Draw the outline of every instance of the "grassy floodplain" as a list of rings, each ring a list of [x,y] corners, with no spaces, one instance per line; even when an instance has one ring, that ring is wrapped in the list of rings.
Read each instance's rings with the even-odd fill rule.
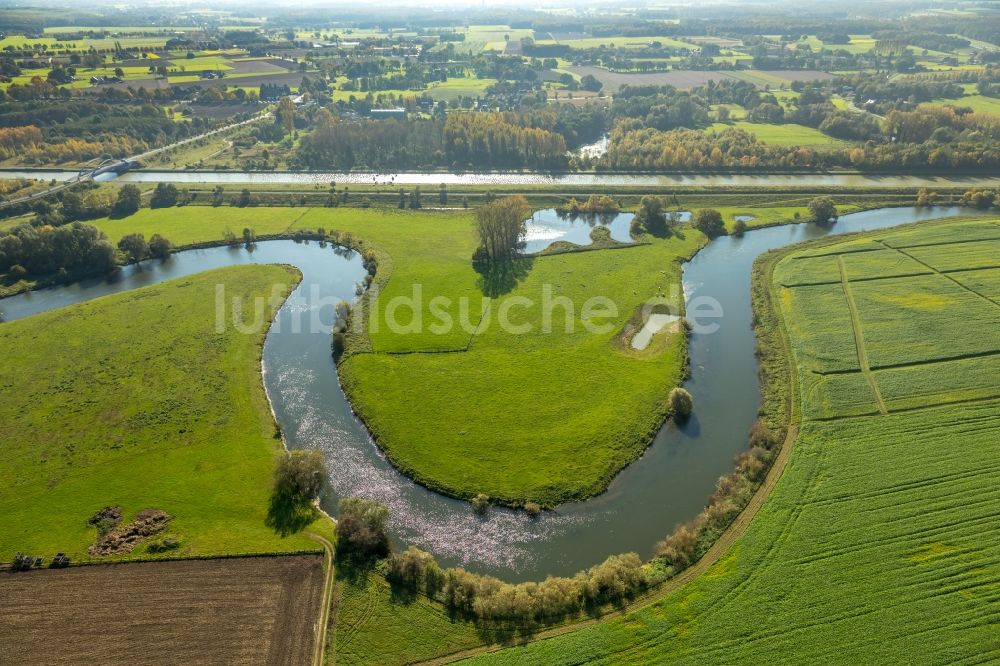
[[[742,538],[709,572],[661,601],[618,619],[569,634],[474,659],[482,663],[745,663],[747,659],[777,663],[882,661],[959,662],[993,658],[1000,649],[995,630],[1000,554],[996,519],[996,443],[1000,437],[1000,390],[995,371],[973,388],[968,375],[973,365],[956,366],[955,354],[991,356],[1000,352],[1000,267],[976,268],[983,264],[985,239],[1000,238],[1000,225],[994,219],[923,224],[846,240],[824,241],[764,256],[755,275],[758,305],[769,299],[778,305],[777,318],[763,317],[774,341],[783,322],[792,352],[794,384],[801,400],[791,412],[801,427],[791,458],[778,484]],[[833,403],[817,418],[809,376],[818,367],[859,368],[865,354],[888,413],[859,416],[845,403]],[[782,285],[800,277],[796,266],[820,257],[851,260],[839,299],[788,298],[788,293],[812,287]],[[920,255],[929,270],[900,285],[900,278],[877,276],[889,252]],[[839,343],[817,361],[818,337],[850,337],[858,324],[866,345]],[[961,349],[952,346],[957,328],[937,330],[943,317],[956,318],[976,335],[961,335]],[[924,373],[929,381],[891,378],[893,363],[909,363],[900,371]],[[882,293],[893,305],[873,307],[874,284],[890,284]],[[887,334],[896,337],[895,352],[872,353]],[[851,317],[847,288],[851,289],[857,317]],[[872,413],[876,400],[870,390],[865,396]],[[931,337],[916,348],[911,341]]]
[[[426,325],[416,332],[395,332],[383,322],[351,345],[357,352],[341,363],[341,378],[350,399],[392,461],[423,484],[468,499],[480,494],[514,505],[532,501],[549,506],[601,492],[619,469],[639,456],[666,414],[665,396],[682,379],[685,358],[683,336],[665,333],[644,353],[630,352],[618,335],[643,303],[660,295],[680,306],[680,264],[706,242],[703,234],[686,228],[681,235],[621,249],[568,253],[525,260],[504,279],[484,278],[472,268],[471,257],[476,244],[470,211],[403,212],[369,209],[247,209],[190,207],[142,212],[129,218],[96,223],[113,239],[130,232],[161,233],[181,245],[220,239],[226,227],[238,232],[247,224],[259,234],[322,229],[362,239],[380,250],[380,313],[397,297],[412,298],[416,287],[423,295],[419,316]],[[595,335],[582,322],[584,304],[592,296],[607,297],[618,311],[593,323],[608,330]],[[504,298],[531,298],[534,307],[511,309],[511,323],[533,327],[527,335],[506,333],[496,322]],[[570,299],[575,316],[572,332],[566,332],[564,308],[555,308],[550,333],[545,333],[541,304],[546,289],[553,299]],[[451,298],[454,325],[443,332],[430,330],[435,320],[430,301],[433,297]],[[495,295],[490,323],[479,327],[485,296]],[[462,298],[468,301],[468,322],[479,329],[473,334],[460,325]],[[480,418],[489,401],[490,420]],[[398,318],[409,324],[409,313]]]
[[[274,460],[281,448],[262,386],[259,359],[265,334],[215,333],[215,286],[224,283],[228,294],[250,305],[255,297],[269,298],[272,284],[296,284],[299,272],[282,266],[240,266],[212,271],[51,311],[0,325],[0,347],[14,351],[0,368],[0,383],[5,397],[0,411],[4,457],[0,465],[0,561],[10,561],[17,551],[48,557],[63,551],[76,561],[84,560],[97,532],[86,521],[105,505],[120,505],[126,521],[143,508],[157,508],[174,516],[166,532],[180,539],[181,548],[168,554],[192,556],[235,553],[316,550],[316,544],[302,533],[282,539],[266,523]],[[149,557],[142,545],[132,555]]]

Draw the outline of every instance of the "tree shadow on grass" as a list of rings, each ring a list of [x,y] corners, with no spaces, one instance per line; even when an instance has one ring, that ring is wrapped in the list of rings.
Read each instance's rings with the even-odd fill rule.
[[[509,293],[529,274],[536,258],[529,256],[521,256],[509,260],[492,262],[481,264],[474,264],[475,269],[479,275],[477,286],[484,295],[493,298]]]
[[[265,524],[275,530],[279,535],[284,537],[299,532],[313,522],[318,517],[318,512],[312,504],[284,494],[274,493],[271,498]]]

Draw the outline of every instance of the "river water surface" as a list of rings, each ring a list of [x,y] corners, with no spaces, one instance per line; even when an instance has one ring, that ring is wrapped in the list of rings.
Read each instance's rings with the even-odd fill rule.
[[[686,300],[708,295],[720,304],[724,314],[715,333],[693,333],[690,344],[691,378],[684,384],[694,396],[695,414],[681,429],[666,423],[644,456],[621,472],[604,494],[531,519],[522,512],[491,508],[483,517],[473,513],[468,503],[449,499],[416,485],[389,465],[354,416],[338,382],[327,333],[296,325],[315,312],[326,323],[333,321],[335,300],[354,298],[354,286],[365,274],[357,254],[329,246],[288,240],[260,242],[254,250],[217,248],[181,251],[165,261],[156,260],[125,268],[112,280],[92,280],[0,300],[0,312],[8,320],[222,266],[251,263],[287,263],[301,268],[303,281],[281,309],[265,341],[264,383],[289,447],[323,449],[329,461],[330,488],[324,503],[332,512],[339,497],[359,495],[379,500],[391,507],[391,533],[398,544],[411,543],[434,553],[444,565],[462,564],[469,569],[518,580],[573,573],[614,553],[633,551],[648,557],[655,543],[679,523],[700,512],[718,477],[731,470],[734,456],[744,449],[761,400],[751,326],[750,275],[754,259],[762,252],[814,237],[890,227],[923,219],[959,215],[962,208],[915,209],[894,208],[851,214],[829,227],[800,224],[750,231],[743,238],[725,237],[714,240],[683,267]]]

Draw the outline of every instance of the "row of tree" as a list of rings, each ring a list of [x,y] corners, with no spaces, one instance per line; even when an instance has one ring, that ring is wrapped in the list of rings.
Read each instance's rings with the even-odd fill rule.
[[[317,115],[315,129],[301,140],[292,162],[301,167],[318,169],[327,168],[350,169],[355,168],[388,169],[452,166],[460,168],[557,169],[567,166],[566,143],[563,136],[550,130],[524,125],[516,114],[454,112],[445,118],[375,121],[355,123],[340,122],[324,110]]]

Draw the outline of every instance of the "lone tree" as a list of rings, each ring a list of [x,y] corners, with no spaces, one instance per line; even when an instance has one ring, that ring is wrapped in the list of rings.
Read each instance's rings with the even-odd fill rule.
[[[832,220],[836,220],[838,216],[836,206],[830,197],[817,197],[809,201],[808,206],[810,213],[810,220],[816,224],[825,224]]]
[[[134,184],[126,184],[119,189],[116,200],[112,208],[112,215],[115,217],[123,217],[131,215],[139,210],[141,203],[141,197],[139,189]]]
[[[517,254],[518,246],[526,231],[526,222],[531,210],[525,197],[520,195],[498,199],[476,209],[476,229],[481,244],[474,255],[474,262],[495,262],[511,260]]]
[[[319,497],[326,474],[325,460],[321,451],[311,450],[299,450],[286,453],[278,462],[274,474],[274,490],[276,495],[300,504],[305,504]]]
[[[118,249],[124,252],[130,261],[135,262],[139,261],[147,256],[149,252],[149,247],[142,233],[132,233],[124,236],[119,240]]]
[[[694,220],[694,227],[710,238],[714,238],[725,234],[725,225],[721,213],[715,209],[705,208],[697,211]]]
[[[645,196],[640,200],[640,205],[635,217],[635,221],[641,229],[652,235],[659,237],[664,237],[668,235],[669,231],[663,202],[659,197]]]
[[[668,402],[672,413],[676,421],[684,421],[689,417],[693,410],[693,399],[690,393],[684,388],[677,387],[672,389],[668,397]]]
[[[338,505],[338,519],[337,523],[338,545],[337,552],[340,557],[359,559],[366,559],[384,556],[389,553],[390,547],[386,526],[389,515],[389,509],[381,503],[357,497],[350,497],[341,500]]]

